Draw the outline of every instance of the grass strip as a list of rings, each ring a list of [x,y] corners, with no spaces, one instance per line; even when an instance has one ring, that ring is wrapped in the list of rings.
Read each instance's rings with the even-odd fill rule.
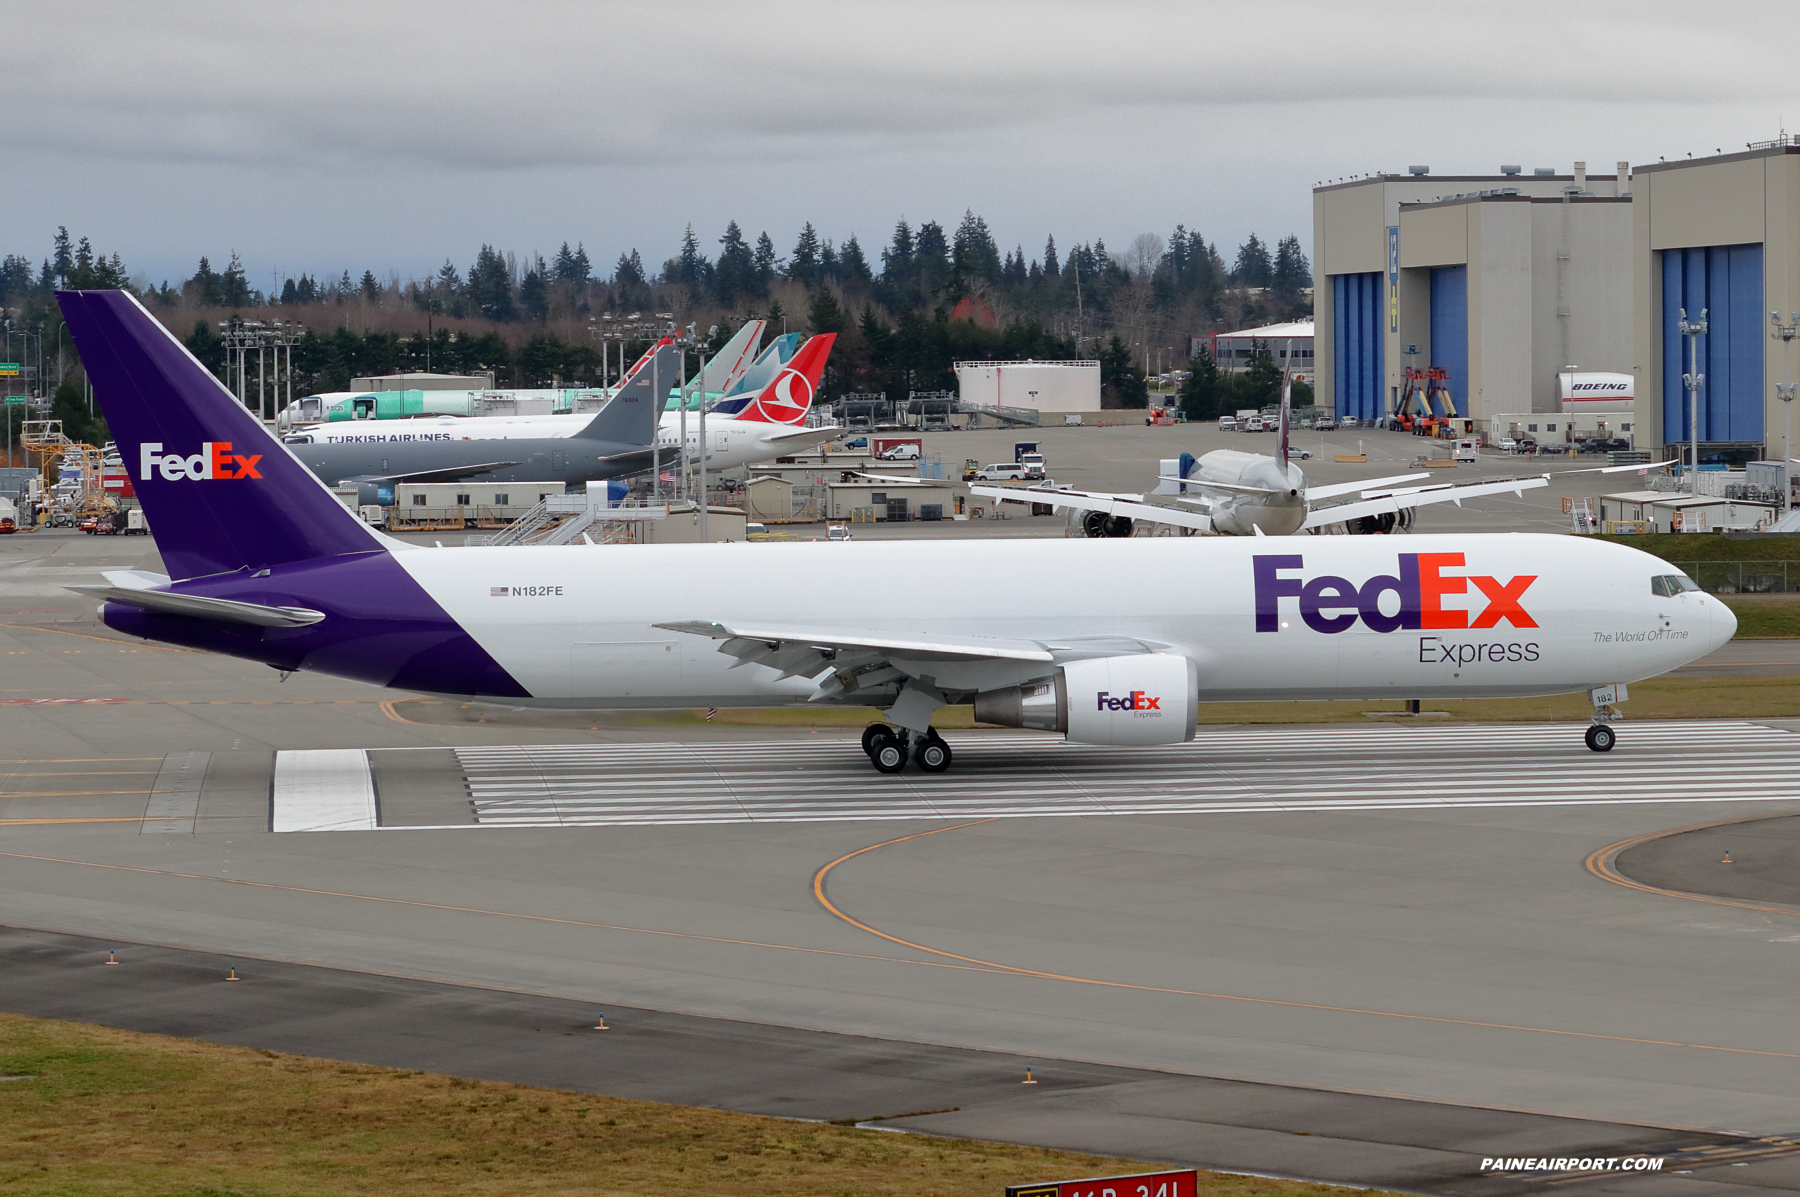
[[[358,1197],[543,1194],[889,1195],[893,1197],[994,1197],[1008,1183],[1125,1173],[1150,1167],[1131,1161],[1027,1147],[891,1133],[418,1073],[0,1013],[0,1078],[0,1108],[0,1193],[53,1197]],[[1321,1197],[1342,1191],[1319,1185],[1202,1172],[1201,1192],[1219,1197]]]

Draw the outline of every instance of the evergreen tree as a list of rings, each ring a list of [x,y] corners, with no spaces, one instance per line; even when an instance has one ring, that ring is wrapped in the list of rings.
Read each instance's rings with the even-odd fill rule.
[[[822,286],[813,297],[809,309],[808,323],[814,334],[843,333],[849,324],[847,315],[830,289]]]
[[[809,220],[803,227],[788,265],[788,276],[810,288],[819,281],[821,260],[819,239],[812,224]]]
[[[914,261],[914,241],[912,232],[906,220],[902,218],[897,224],[889,247],[883,250],[882,256],[885,276],[898,275],[901,281],[909,279]]]
[[[548,282],[549,268],[542,257],[534,254],[532,263],[522,279],[519,291],[519,304],[521,312],[526,319],[542,322],[548,318],[549,300]]]
[[[60,226],[53,242],[53,256],[51,264],[51,272],[60,285],[65,285],[68,277],[74,266],[70,237],[66,226]]]
[[[284,281],[279,302],[285,306],[292,306],[298,302],[298,289],[294,279],[290,277]]]
[[[1268,248],[1253,232],[1244,244],[1240,246],[1233,269],[1233,281],[1244,287],[1269,287],[1273,270]]]
[[[745,240],[737,221],[731,220],[720,242],[722,247],[714,274],[716,294],[721,305],[731,307],[739,297],[759,293],[755,255]]]
[[[461,293],[463,286],[461,274],[448,257],[437,273],[434,286],[447,297],[452,297]]]
[[[1290,234],[1282,238],[1278,244],[1271,275],[1271,287],[1285,297],[1297,297],[1301,290],[1312,285],[1310,267],[1296,236]]]
[[[1144,375],[1134,362],[1132,353],[1115,333],[1099,355],[1101,366],[1103,407],[1109,397],[1118,408],[1141,409],[1148,407],[1148,392]]]
[[[873,281],[872,271],[856,237],[853,233],[846,241],[840,251],[840,276],[847,287],[868,287]]]
[[[663,281],[688,287],[692,295],[697,297],[711,285],[712,265],[700,251],[697,237],[690,223],[684,233],[681,250],[677,257],[664,263]]]
[[[1213,419],[1225,413],[1226,397],[1223,378],[1207,346],[1203,344],[1188,363],[1189,376],[1184,382],[1180,392],[1180,408],[1185,419],[1192,421]]]
[[[514,298],[510,272],[504,258],[488,244],[483,244],[467,276],[466,291],[475,310],[488,320],[509,321],[515,318]]]
[[[780,270],[781,263],[769,234],[764,230],[757,240],[753,255],[753,266],[758,294],[766,294]]]
[[[1239,395],[1245,406],[1269,407],[1279,404],[1284,371],[1277,365],[1268,343],[1259,339],[1253,340],[1250,364],[1238,381]]]
[[[372,302],[380,301],[382,288],[372,270],[366,270],[360,281],[358,289],[361,296],[365,301]]]
[[[220,276],[213,271],[206,256],[202,256],[194,275],[183,283],[181,291],[190,303],[197,305],[216,306],[222,303]]]
[[[1060,269],[1054,237],[1052,234],[1047,239],[1043,257],[1042,271],[1043,277],[1047,280],[1055,280],[1059,277]]]
[[[997,246],[983,218],[976,216],[970,208],[967,212],[954,237],[952,250],[953,266],[968,281],[998,282],[1002,272],[1002,263]]]

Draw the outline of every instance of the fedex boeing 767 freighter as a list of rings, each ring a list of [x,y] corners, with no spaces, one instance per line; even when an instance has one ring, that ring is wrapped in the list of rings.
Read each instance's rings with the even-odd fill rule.
[[[437,548],[407,546],[363,525],[126,292],[62,292],[58,298],[153,528],[169,576],[117,571],[93,588],[105,623],[128,635],[412,691],[518,705],[618,709],[834,704],[882,708],[887,719],[866,731],[863,744],[878,771],[947,769],[952,752],[929,724],[939,705],[972,702],[979,721],[1057,732],[1085,744],[1158,745],[1192,738],[1200,701],[1486,697],[1588,692],[1595,708],[1587,746],[1607,751],[1626,683],[1661,674],[1712,651],[1736,632],[1732,613],[1665,562],[1626,547],[1563,536],[1282,537]],[[1005,592],[979,593],[968,579],[1009,578]]]

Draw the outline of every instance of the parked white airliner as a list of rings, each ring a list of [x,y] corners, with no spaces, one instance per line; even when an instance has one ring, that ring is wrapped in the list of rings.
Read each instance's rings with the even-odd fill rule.
[[[802,451],[842,433],[835,424],[809,428],[805,424],[836,334],[825,334],[808,339],[759,395],[734,415],[708,414],[706,433],[708,471],[751,464]],[[553,440],[573,437],[593,422],[593,413],[510,416],[422,418],[394,425],[393,436],[411,436],[427,430],[455,440]],[[664,452],[663,468],[675,466],[684,450],[691,462],[700,451],[699,418],[695,411],[665,411],[660,417],[657,445]],[[369,423],[312,424],[291,434],[318,444],[361,443],[371,439]]]
[[[1156,745],[1192,738],[1201,701],[1529,696],[1585,690],[1596,707],[1588,747],[1609,750],[1623,684],[1663,673],[1712,651],[1735,633],[1732,613],[1665,562],[1627,547],[1564,536],[1518,535],[1323,538],[913,541],[593,547],[421,548],[366,528],[126,292],[60,292],[59,300],[156,536],[168,577],[121,570],[91,588],[107,625],[133,636],[412,691],[556,708],[670,708],[827,704],[877,707],[887,715],[863,740],[878,771],[944,770],[952,754],[929,720],[942,704],[972,702],[980,721],[1054,731],[1083,744]],[[945,578],[1030,579],[975,603]]]

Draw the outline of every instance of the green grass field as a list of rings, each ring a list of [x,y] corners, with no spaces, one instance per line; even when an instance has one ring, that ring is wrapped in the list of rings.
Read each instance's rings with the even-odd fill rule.
[[[0,1194],[52,1197],[509,1197],[524,1194],[788,1197],[996,1197],[1006,1184],[1146,1170],[1132,1161],[1016,1146],[891,1133],[468,1080],[0,1014]],[[1327,1186],[1202,1173],[1200,1192],[1211,1197],[1328,1197]]]

